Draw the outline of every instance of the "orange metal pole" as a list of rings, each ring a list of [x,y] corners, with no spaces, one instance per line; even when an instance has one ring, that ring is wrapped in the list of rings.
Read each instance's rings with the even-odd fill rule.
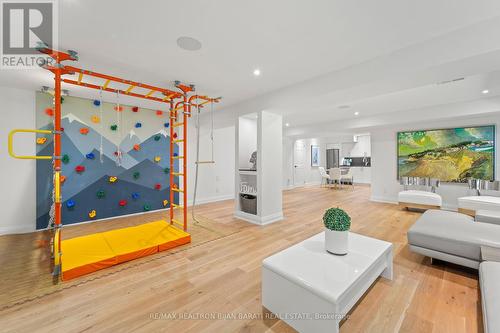
[[[184,139],[183,144],[183,175],[184,173],[183,180],[183,220],[184,218],[183,224],[183,228],[185,232],[187,229],[187,204],[188,206],[187,197],[187,157],[187,131],[188,113],[189,115],[188,108],[188,102],[186,94],[184,94],[183,101],[184,101],[183,118],[183,135]]]
[[[55,78],[54,95],[55,102],[54,113],[54,159],[53,166],[54,172],[61,172],[61,70],[58,69],[54,71]],[[61,226],[62,222],[61,207],[61,200],[56,200],[54,217],[55,221],[55,225],[56,233],[59,229],[59,236],[57,240],[58,246],[59,251],[61,251],[61,241],[62,235]],[[56,274],[59,275],[61,274],[61,267],[56,267]],[[61,252],[57,253],[54,253],[54,256],[60,256]],[[61,261],[59,257],[59,265],[61,265]],[[60,63],[59,59],[57,59],[57,63]],[[55,189],[56,184],[54,184]]]
[[[174,149],[173,135],[174,133],[174,125],[176,120],[173,103],[174,102],[170,101],[170,110],[169,114],[170,126],[170,177],[169,175],[170,183],[170,194],[169,192],[170,208],[169,212],[170,218],[170,224],[173,224],[174,212],[172,205],[174,201],[174,193],[172,189],[174,182],[174,177],[173,172],[178,172],[175,170],[173,157]]]
[[[145,84],[138,82],[122,79],[121,78],[99,73],[81,69],[73,66],[65,66],[65,69],[72,72],[83,73],[83,74],[108,80],[120,83],[131,85],[142,88],[146,89],[153,90],[163,93],[165,95],[173,95],[174,98],[178,98],[181,97],[181,94],[165,88],[156,87],[151,85]],[[132,95],[132,93],[128,93],[124,92],[124,94],[128,95]]]
[[[155,97],[151,96],[143,95],[136,93],[131,92],[127,93],[123,90],[106,87],[88,83],[83,82],[79,83],[78,82],[78,81],[67,79],[62,79],[62,83],[63,82],[70,84],[82,86],[89,88],[115,93],[125,94],[129,96],[135,97],[142,98],[159,102],[168,102],[169,100],[165,100],[162,98]]]

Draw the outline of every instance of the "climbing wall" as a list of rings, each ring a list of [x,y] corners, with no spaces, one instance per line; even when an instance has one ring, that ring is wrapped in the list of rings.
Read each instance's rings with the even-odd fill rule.
[[[145,109],[134,106],[100,103],[101,101],[65,96],[62,105],[62,126],[64,130],[62,136],[62,188],[63,204],[62,213],[64,225],[167,208],[170,207],[169,196],[169,140],[167,104],[160,110]],[[47,228],[49,221],[49,212],[52,201],[52,161],[38,160],[36,173],[37,189],[37,229]],[[36,93],[36,120],[38,129],[52,129],[53,111],[52,107],[53,97],[46,93]],[[38,155],[53,155],[53,144],[51,135],[38,135],[35,142]],[[178,194],[174,198],[174,203],[178,203]],[[179,152],[176,144],[174,152]]]

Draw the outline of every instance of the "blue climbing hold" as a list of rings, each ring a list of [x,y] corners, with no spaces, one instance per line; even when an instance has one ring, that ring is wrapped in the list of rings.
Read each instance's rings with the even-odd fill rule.
[[[177,157],[178,155],[178,153],[174,153],[173,156]]]
[[[86,154],[86,158],[89,159],[93,160],[94,158],[95,160],[95,154],[91,152],[91,153]]]
[[[135,128],[141,128],[142,127],[142,123],[138,122],[135,124]]]
[[[73,209],[75,207],[76,203],[72,200],[71,199],[67,201],[66,204],[66,205],[68,209]]]
[[[135,192],[131,194],[131,197],[135,200],[139,199],[140,196],[139,193]]]
[[[169,124],[170,125],[167,121],[165,124],[164,122],[164,127],[167,128],[169,128]]]
[[[100,100],[94,100],[93,102],[94,106],[100,106],[101,102]]]

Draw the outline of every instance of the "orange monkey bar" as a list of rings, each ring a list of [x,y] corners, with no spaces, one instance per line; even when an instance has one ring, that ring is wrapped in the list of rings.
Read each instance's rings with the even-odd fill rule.
[[[186,231],[187,227],[187,127],[188,119],[191,115],[191,106],[201,107],[205,104],[219,102],[220,98],[210,98],[206,96],[194,95],[188,98],[188,94],[194,91],[194,86],[182,84],[176,81],[175,86],[181,92],[154,86],[82,69],[72,66],[62,64],[61,61],[78,61],[77,52],[71,51],[63,52],[51,49],[44,45],[39,45],[38,51],[51,57],[56,63],[47,61],[41,66],[54,74],[55,85],[54,92],[54,171],[56,182],[61,169],[61,86],[62,82],[93,89],[115,93],[160,102],[169,103],[170,109],[169,117],[170,121],[170,164],[171,168],[170,177],[170,225],[176,224]],[[61,209],[61,200],[56,200],[55,205],[54,223],[55,231],[53,241],[54,269],[54,275],[58,280],[61,275],[61,228],[62,224]],[[87,83],[83,80],[86,75],[104,80],[103,85]],[[183,205],[174,204],[174,192],[183,194]],[[183,209],[183,222],[174,219],[174,209]],[[183,159],[182,172],[174,170],[174,160]],[[175,143],[182,143],[183,150],[181,156],[174,153]],[[108,87],[113,82],[129,86],[125,90]],[[175,177],[183,176],[182,189],[175,184]],[[179,127],[183,127],[182,138],[176,138],[175,131]],[[77,80],[62,78],[61,75],[73,75],[78,73]],[[133,92],[137,88],[147,89],[147,93]],[[181,109],[183,114],[182,121],[178,121],[178,113]],[[204,101],[198,104],[191,103],[196,99]],[[156,93],[161,93],[163,97],[152,96]],[[54,183],[54,188],[59,189],[59,184]],[[182,99],[176,103],[176,99]]]

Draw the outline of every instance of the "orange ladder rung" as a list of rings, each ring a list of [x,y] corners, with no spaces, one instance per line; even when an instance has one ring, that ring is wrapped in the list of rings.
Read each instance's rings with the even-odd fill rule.
[[[182,159],[185,157],[183,156],[172,156],[172,159]]]
[[[176,139],[178,140],[173,140],[173,143],[184,142],[184,139]]]
[[[173,172],[172,171],[172,175],[177,176],[184,176],[184,174],[183,173]]]
[[[184,224],[174,219],[172,219],[171,222],[172,223],[176,224],[182,227],[183,228],[184,228]]]
[[[175,123],[174,122],[173,127],[177,127],[185,125],[184,124],[184,122],[178,122],[180,123]]]
[[[170,205],[174,208],[184,208],[184,206],[182,205],[178,205],[173,203]]]
[[[184,190],[177,188],[173,188],[170,190],[177,192],[184,192]]]

